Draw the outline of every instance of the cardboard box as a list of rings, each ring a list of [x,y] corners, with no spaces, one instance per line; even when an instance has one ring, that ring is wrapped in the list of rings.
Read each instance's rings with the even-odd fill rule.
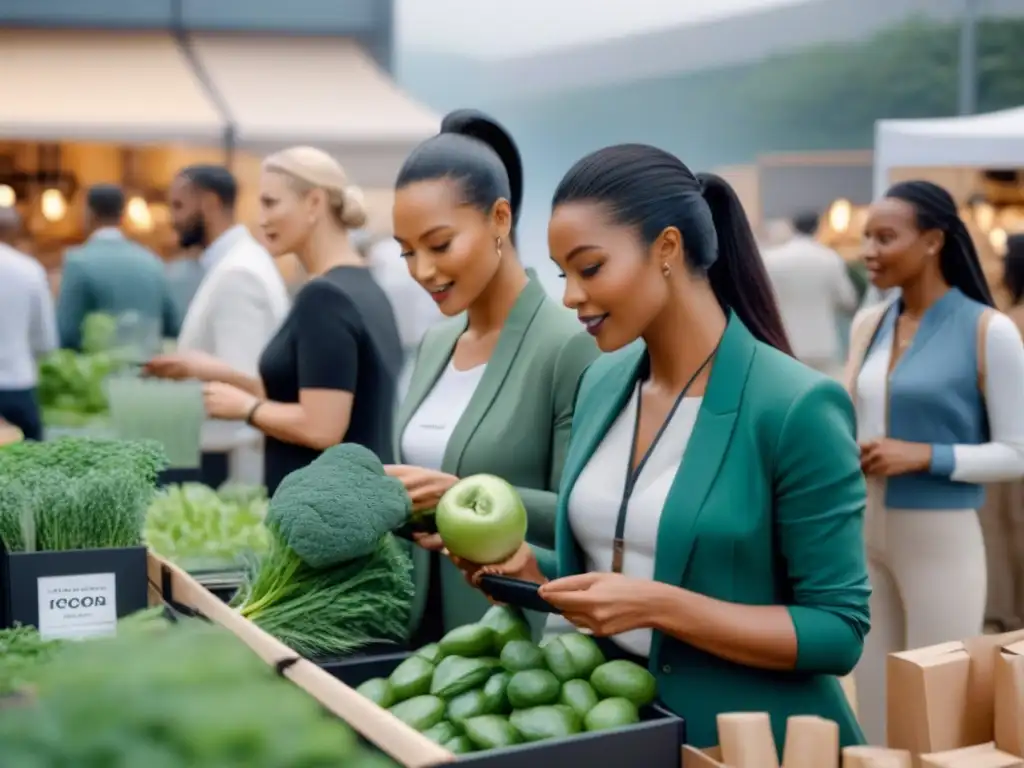
[[[938,753],[921,755],[921,768],[1024,768],[1024,759],[997,750],[994,742],[980,745]]]
[[[1024,755],[1024,640],[1006,645],[997,651],[995,659],[994,690],[994,723],[995,743],[998,749],[1014,755]]]
[[[0,544],[0,626],[9,627],[18,624],[35,626],[44,639],[81,639],[116,634],[117,620],[147,607],[146,569],[148,553],[144,547],[53,552],[10,553]]]
[[[858,746],[844,748],[842,754],[842,768],[912,768],[913,764],[912,756],[908,751],[880,747]]]
[[[916,755],[944,752],[970,746],[985,744],[994,740],[994,720],[996,651],[1002,646],[1024,640],[1024,630],[1000,635],[990,635],[892,654],[887,659],[887,745],[892,748],[905,749]]]
[[[708,750],[702,750],[687,745],[682,747],[682,768],[728,768],[725,764],[720,761],[721,754],[719,750],[715,748]]]
[[[717,728],[723,763],[732,768],[779,768],[778,754],[772,731],[770,717],[767,713],[759,712],[749,713],[722,713],[717,715]]]
[[[839,768],[840,749],[839,744],[839,727],[836,722],[816,716],[790,716],[787,721],[787,726],[783,757],[783,768]]]

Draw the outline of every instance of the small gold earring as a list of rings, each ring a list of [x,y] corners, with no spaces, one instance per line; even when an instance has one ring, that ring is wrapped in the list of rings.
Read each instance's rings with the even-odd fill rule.
[[[500,258],[502,254],[502,240],[499,235],[496,239],[496,246],[497,256]]]
[[[671,273],[671,267],[667,262],[662,264],[661,270],[664,277],[668,278]]]

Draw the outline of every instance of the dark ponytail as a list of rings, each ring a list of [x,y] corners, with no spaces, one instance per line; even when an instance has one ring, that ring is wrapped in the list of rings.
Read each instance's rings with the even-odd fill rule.
[[[944,243],[939,257],[941,274],[948,284],[959,289],[963,295],[994,308],[994,300],[980,263],[975,245],[966,225],[960,217],[954,198],[946,189],[929,181],[910,181],[897,184],[888,190],[885,197],[902,200],[915,208],[918,229],[922,231],[938,230],[944,233]]]
[[[750,331],[759,339],[788,354],[793,355],[769,277],[748,219],[740,201],[732,187],[721,177],[708,173],[697,174],[703,197],[711,212],[718,241],[718,259],[706,270],[713,290],[723,307],[732,308]]]
[[[1004,262],[1004,274],[1003,281],[1015,306],[1021,304],[1024,299],[1024,234],[1014,234],[1007,239],[1007,250]]]
[[[572,167],[557,187],[553,200],[553,207],[569,202],[592,201],[606,206],[617,223],[636,227],[647,245],[652,245],[666,228],[675,227],[681,232],[688,268],[706,275],[722,308],[733,311],[756,338],[788,354],[792,354],[770,282],[747,218],[733,189],[720,177],[708,174],[697,177],[674,155],[647,145],[627,144],[608,147],[586,156]]]
[[[456,110],[443,118],[440,134],[421,143],[406,159],[398,174],[395,186],[399,189],[415,182],[442,179],[452,179],[461,185],[465,202],[488,213],[498,199],[508,200],[512,212],[513,242],[520,212],[523,194],[523,169],[520,153],[512,137],[497,121],[475,110]]]

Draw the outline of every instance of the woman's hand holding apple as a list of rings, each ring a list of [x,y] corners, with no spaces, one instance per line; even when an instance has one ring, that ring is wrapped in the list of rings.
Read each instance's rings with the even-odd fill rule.
[[[539,584],[547,583],[548,579],[541,572],[532,548],[529,544],[523,543],[519,549],[509,558],[501,563],[482,565],[474,563],[447,553],[449,558],[463,573],[472,586],[479,588],[480,580],[484,575],[494,575],[505,576]]]

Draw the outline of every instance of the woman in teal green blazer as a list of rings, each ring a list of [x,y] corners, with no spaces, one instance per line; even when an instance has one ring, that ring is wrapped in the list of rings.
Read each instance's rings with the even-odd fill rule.
[[[548,297],[536,278],[517,259],[512,235],[522,193],[522,171],[518,153],[510,137],[494,121],[473,112],[457,112],[445,118],[440,135],[417,147],[401,169],[396,186],[394,230],[411,275],[435,297],[442,312],[450,318],[428,331],[417,352],[407,393],[395,419],[395,449],[401,463],[387,470],[404,482],[416,509],[431,509],[458,478],[481,473],[498,475],[517,487],[529,514],[528,538],[553,560],[556,497],[572,420],[574,396],[583,370],[599,351],[571,314]],[[428,537],[414,553],[417,600],[413,613],[414,627],[428,609],[434,634],[479,619],[489,603],[467,584],[451,563],[427,552],[442,548],[438,537]],[[427,605],[432,560],[441,564],[431,590],[441,603]],[[429,631],[419,635],[420,640],[432,639]],[[538,631],[542,618],[532,617]]]
[[[840,385],[793,360],[754,240],[736,195],[718,176],[695,176],[675,157],[652,147],[627,145],[602,150],[578,162],[557,188],[549,231],[550,252],[565,274],[565,303],[576,311],[607,354],[592,364],[581,382],[559,499],[556,526],[557,569],[546,569],[526,546],[505,564],[476,570],[510,574],[542,583],[541,594],[573,624],[607,639],[610,652],[642,660],[656,677],[661,702],[686,719],[689,742],[701,747],[717,744],[716,714],[734,711],[769,711],[780,750],[790,714],[816,715],[838,721],[843,746],[864,741],[837,679],[855,667],[869,626],[869,589],[862,536],[865,491],[854,434],[854,408]]]

